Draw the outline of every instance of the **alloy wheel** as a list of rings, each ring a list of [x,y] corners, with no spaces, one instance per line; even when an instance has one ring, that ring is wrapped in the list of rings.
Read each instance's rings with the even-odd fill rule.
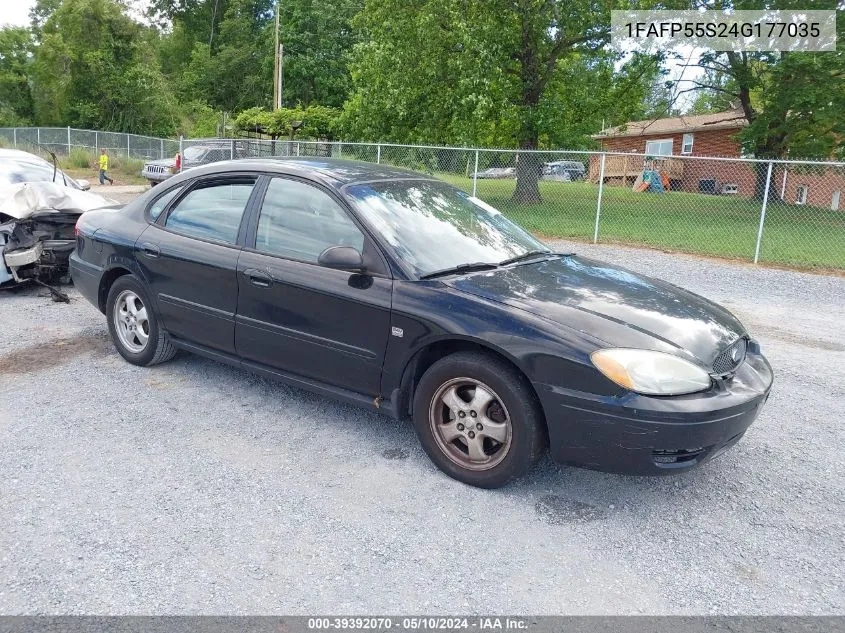
[[[488,470],[500,464],[509,451],[512,438],[512,424],[507,410],[500,398],[488,385],[471,378],[462,377],[449,380],[439,387],[432,398],[429,413],[429,421],[434,438],[438,446],[451,461],[462,468],[475,471]]]
[[[124,290],[118,296],[115,302],[113,315],[115,330],[122,345],[128,350],[134,353],[139,353],[144,351],[148,343],[150,331],[150,323],[146,307],[137,294],[130,290]]]

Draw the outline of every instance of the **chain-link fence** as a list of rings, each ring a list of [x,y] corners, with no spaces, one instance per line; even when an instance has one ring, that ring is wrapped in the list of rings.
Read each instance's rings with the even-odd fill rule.
[[[178,140],[122,133],[64,128],[0,128],[0,137],[8,147],[29,150],[45,149],[60,155],[67,155],[77,148],[97,153],[100,149],[107,149],[110,155],[146,160],[160,159],[175,155],[179,146]]]
[[[688,156],[649,157],[642,154],[572,151],[524,151],[387,144],[244,138],[230,139],[167,139],[60,128],[0,128],[0,137],[9,147],[48,147],[57,153],[69,153],[75,146],[93,150],[101,147],[143,160],[183,158],[183,168],[223,160],[253,157],[330,157],[388,164],[434,175],[482,199],[542,238],[644,245],[662,249],[801,267],[845,269],[845,162],[782,161]]]

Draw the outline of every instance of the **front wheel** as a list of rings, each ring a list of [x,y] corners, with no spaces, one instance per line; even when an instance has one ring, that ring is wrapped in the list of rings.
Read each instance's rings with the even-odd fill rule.
[[[166,332],[160,327],[157,316],[153,310],[144,287],[134,275],[126,275],[118,278],[111,287],[108,295],[106,311],[110,335],[117,350],[128,362],[143,366],[148,366],[161,363],[175,356],[176,350]]]
[[[497,488],[526,473],[541,457],[546,445],[545,425],[535,395],[523,376],[507,364],[487,354],[471,352],[460,352],[439,360],[428,369],[419,382],[414,397],[414,424],[422,445],[433,462],[446,474],[469,485],[486,488]]]

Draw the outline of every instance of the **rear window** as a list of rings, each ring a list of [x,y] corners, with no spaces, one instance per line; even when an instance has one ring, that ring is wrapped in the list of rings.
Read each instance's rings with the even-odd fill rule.
[[[176,187],[171,191],[166,193],[158,198],[149,209],[149,213],[153,221],[157,219],[170,202],[183,189],[180,187]]]

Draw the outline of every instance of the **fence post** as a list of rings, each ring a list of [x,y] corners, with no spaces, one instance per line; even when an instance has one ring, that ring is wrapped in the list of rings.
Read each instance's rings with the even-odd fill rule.
[[[37,129],[36,127],[37,135],[37,145],[39,145],[39,147],[41,143],[40,134],[40,127],[38,127]]]
[[[163,139],[160,139],[160,159],[163,159],[164,157],[164,152]]]
[[[127,158],[131,157],[130,156],[130,135],[128,134],[127,133],[126,138],[127,144],[126,142],[127,150]]]
[[[754,264],[758,263],[762,237],[767,207],[768,199],[773,167],[773,164],[770,160],[768,167],[765,189],[762,205],[760,220],[754,258]]]
[[[783,175],[782,186],[781,190],[780,199],[785,201],[785,196],[787,180],[788,167],[784,164]]]
[[[606,157],[606,153],[601,155],[599,179],[599,185],[597,207],[595,222],[594,235],[593,244],[597,243],[598,237],[601,210],[603,194],[603,188],[605,171]]]
[[[95,153],[99,152],[99,146],[98,135],[98,131],[95,131],[95,148],[94,146]]]
[[[71,149],[71,131],[70,126],[67,126],[67,152],[69,156]]]
[[[380,164],[381,149],[381,145],[379,143],[377,146],[377,157],[376,163],[379,164]]]
[[[477,189],[477,179],[479,156],[479,151],[477,148],[475,152],[473,179],[472,197],[476,197]]]
[[[18,128],[13,128],[13,139],[14,147],[17,148],[16,129]]]
[[[234,160],[234,155],[235,141],[233,140],[231,141],[230,150],[230,160]]]
[[[301,142],[297,141],[296,146],[296,156],[299,157],[300,155],[300,143]]]
[[[181,135],[180,134],[179,143],[180,168],[179,171],[181,173],[184,162],[183,149],[183,136]]]

